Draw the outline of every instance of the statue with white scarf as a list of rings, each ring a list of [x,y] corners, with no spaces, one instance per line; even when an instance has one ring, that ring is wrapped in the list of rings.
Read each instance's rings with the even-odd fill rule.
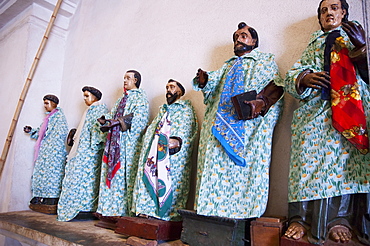
[[[167,102],[160,107],[158,114],[148,128],[144,137],[143,144],[141,151],[137,176],[134,189],[132,211],[137,215],[148,216],[168,221],[177,220],[181,217],[175,210],[185,208],[189,191],[190,174],[191,166],[191,157],[195,138],[198,127],[197,120],[194,109],[189,100],[179,100],[185,93],[185,88],[177,81],[170,79],[166,86],[166,98]]]

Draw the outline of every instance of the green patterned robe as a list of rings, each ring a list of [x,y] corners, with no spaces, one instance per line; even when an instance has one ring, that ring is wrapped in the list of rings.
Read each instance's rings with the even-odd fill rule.
[[[259,217],[265,212],[268,197],[269,177],[269,169],[271,154],[272,134],[280,113],[281,101],[272,106],[264,117],[260,116],[254,119],[244,121],[245,136],[244,150],[246,154],[246,166],[242,167],[235,164],[229,157],[219,142],[212,133],[212,127],[227,73],[237,57],[235,56],[225,62],[222,68],[216,71],[208,72],[209,78],[207,84],[202,90],[204,97],[204,102],[207,106],[201,132],[198,159],[198,170],[197,191],[195,205],[198,214],[210,216],[218,216],[232,218],[242,218]],[[263,53],[257,48],[242,57],[245,76],[244,83],[245,91],[255,90],[259,92],[272,80],[278,85],[283,85],[273,55],[268,53]],[[194,90],[200,90],[194,79]]]
[[[307,69],[317,72],[323,71],[325,40],[327,34],[320,30],[313,34],[308,46],[302,55],[301,59],[296,62],[288,72],[285,81],[287,91],[295,97],[300,99],[300,107],[294,111],[292,126],[292,139],[290,173],[289,184],[289,202],[306,201],[358,193],[368,193],[370,189],[370,154],[363,155],[332,126],[332,114],[330,101],[321,100],[321,90],[308,88],[300,95],[298,95],[295,86],[296,79],[301,72]],[[365,112],[369,118],[370,97],[368,85],[357,75],[359,88]],[[341,27],[338,27],[350,51],[354,47],[349,41],[347,34],[343,31]],[[370,129],[369,119],[367,122],[367,128]]]
[[[91,105],[88,109],[83,127],[81,131],[80,139],[78,143],[76,142],[73,144],[78,144],[76,156],[75,156],[67,162],[65,170],[65,176],[62,185],[62,190],[58,204],[58,221],[68,221],[73,219],[81,211],[96,211],[97,206],[100,178],[102,157],[102,153],[106,136],[100,130],[100,125],[97,119],[108,112],[107,108],[105,104],[99,105]]]
[[[133,188],[137,172],[138,158],[140,154],[141,144],[141,139],[148,123],[149,113],[149,105],[145,91],[141,89],[132,89],[127,92],[128,94],[124,115],[132,113],[134,114],[132,122],[131,129],[124,132],[120,132],[120,156],[121,166],[112,180],[110,189],[106,184],[107,166],[104,162],[102,165],[99,195],[99,199],[97,212],[105,216],[126,216],[130,214]],[[117,100],[115,105],[111,110],[110,114],[106,115],[106,119],[113,119],[117,108],[122,98],[122,97]]]
[[[198,128],[196,116],[193,108],[189,100],[178,100],[170,105],[165,104],[161,106],[158,114],[148,128],[145,134],[143,142],[143,147],[141,152],[138,170],[134,191],[133,205],[132,209],[135,214],[144,214],[164,220],[176,220],[179,216],[175,209],[185,208],[189,192],[189,188],[191,165],[191,157],[193,148],[193,144]],[[173,155],[170,155],[171,175],[173,187],[173,199],[171,208],[164,217],[159,217],[156,213],[156,206],[149,193],[143,181],[144,169],[147,154],[151,146],[156,128],[166,111],[168,110],[171,123],[171,136],[180,137],[182,140],[182,145],[180,151]]]
[[[57,107],[58,111],[51,116],[50,117],[45,135],[40,144],[40,148],[38,156],[35,163],[32,179],[32,193],[33,197],[54,198],[58,198],[60,194],[63,179],[67,153],[65,143],[68,132],[68,125],[64,114],[61,108]],[[40,127],[39,128],[31,130],[30,137],[37,140]],[[45,113],[49,115],[49,112]]]

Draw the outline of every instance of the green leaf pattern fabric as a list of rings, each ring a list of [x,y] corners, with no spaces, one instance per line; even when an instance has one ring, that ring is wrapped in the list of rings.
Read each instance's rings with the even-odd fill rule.
[[[288,198],[289,202],[306,201],[339,196],[347,194],[366,193],[370,192],[370,154],[363,155],[348,141],[337,131],[333,128],[331,118],[332,114],[330,101],[321,100],[321,90],[307,88],[301,95],[297,94],[295,87],[296,80],[299,74],[306,69],[310,69],[314,72],[324,71],[324,56],[325,39],[328,33],[319,30],[312,35],[310,42],[300,58],[288,72],[285,81],[286,90],[295,97],[300,100],[299,108],[294,111],[292,123],[292,134],[291,155]],[[365,113],[369,118],[370,101],[370,97],[368,85],[357,75],[359,89],[363,103]],[[351,51],[354,47],[350,42],[348,37],[341,27],[337,27],[345,41],[347,46]],[[367,124],[368,130],[370,126],[368,119]]]
[[[218,216],[232,218],[242,218],[259,217],[265,212],[268,197],[269,179],[269,168],[271,157],[272,134],[280,112],[282,104],[281,100],[271,107],[269,111],[264,117],[260,116],[254,119],[244,121],[244,150],[246,154],[246,167],[237,166],[229,157],[213,134],[211,130],[226,77],[227,73],[237,57],[235,56],[225,62],[222,68],[216,71],[208,72],[209,78],[205,87],[201,90],[193,79],[193,88],[203,92],[206,109],[205,116],[202,126],[200,138],[198,158],[198,171],[195,207],[198,214],[209,216]],[[244,83],[245,91],[255,90],[259,92],[272,80],[278,85],[284,84],[279,75],[277,65],[272,54],[262,52],[257,48],[242,57],[245,74]]]
[[[132,113],[134,114],[132,122],[131,129],[121,133],[120,138],[120,146],[121,166],[115,175],[111,183],[111,188],[109,189],[106,184],[107,166],[106,164],[102,163],[99,195],[99,199],[97,212],[105,216],[126,216],[130,215],[133,188],[137,171],[138,159],[140,154],[141,144],[141,139],[148,123],[149,115],[149,105],[145,91],[141,89],[132,89],[127,92],[127,96],[128,96],[124,113],[126,115]],[[106,119],[112,119],[122,98],[121,96],[116,102],[110,113],[106,115]]]
[[[37,159],[36,159],[32,177],[32,197],[54,198],[58,198],[60,194],[63,179],[67,153],[65,143],[68,132],[68,125],[64,114],[61,108],[57,107],[58,111],[51,116],[50,117],[45,135],[40,144],[40,150]],[[40,127],[36,129],[32,129],[29,136],[34,139],[38,139],[38,134]]]
[[[102,158],[102,153],[106,136],[106,134],[100,131],[100,125],[97,119],[109,111],[104,103],[99,105],[91,105],[87,111],[85,121],[82,129],[79,143],[73,143],[78,145],[76,156],[69,160],[66,165],[65,171],[65,175],[62,186],[62,190],[58,204],[58,214],[57,221],[68,221],[77,216],[80,211],[96,211],[97,207],[100,178]]]

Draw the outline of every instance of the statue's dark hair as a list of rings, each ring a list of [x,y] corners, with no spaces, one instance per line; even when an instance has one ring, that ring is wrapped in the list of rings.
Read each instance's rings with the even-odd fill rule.
[[[135,84],[136,87],[139,88],[141,83],[141,75],[138,71],[134,70],[129,70],[125,72],[128,73],[134,73],[134,76],[137,80]]]
[[[88,91],[89,92],[94,95],[97,99],[99,101],[101,99],[102,95],[101,91],[93,87],[89,86],[85,86],[82,88],[82,92]]]
[[[182,95],[181,95],[182,97],[185,93],[185,89],[180,82],[176,81],[173,79],[169,79],[168,83],[171,82],[176,82],[176,83],[181,90],[182,91]]]
[[[44,96],[43,99],[44,100],[48,100],[52,102],[53,102],[58,105],[59,104],[59,100],[57,96],[50,94],[48,94]]]
[[[348,21],[349,13],[349,5],[346,0],[340,0],[341,4],[341,8],[344,10],[346,10],[346,12],[342,20],[342,22],[346,22]],[[323,1],[324,1],[326,0],[321,0],[318,7],[317,11],[319,23],[321,27],[322,31],[323,29],[322,25],[320,21],[321,11],[321,5]]]
[[[252,27],[249,27],[248,30],[250,33],[252,37],[252,39],[256,41],[254,47],[252,48],[257,48],[259,44],[259,40],[257,31]],[[238,25],[238,30],[243,28],[247,26],[248,25],[244,22],[240,22]],[[233,38],[234,43],[235,41],[235,33],[234,31]]]

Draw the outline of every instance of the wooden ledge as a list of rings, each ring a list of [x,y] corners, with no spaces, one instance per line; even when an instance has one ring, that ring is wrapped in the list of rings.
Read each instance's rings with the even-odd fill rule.
[[[31,245],[36,245],[36,241],[48,245],[68,246],[71,245],[75,246],[82,245],[98,246],[105,245],[126,245],[126,241],[127,237],[117,234],[110,230],[94,226],[97,220],[73,220],[70,222],[60,222],[56,220],[56,215],[52,215],[40,213],[33,211],[19,211],[15,212],[0,213],[0,234]]]

